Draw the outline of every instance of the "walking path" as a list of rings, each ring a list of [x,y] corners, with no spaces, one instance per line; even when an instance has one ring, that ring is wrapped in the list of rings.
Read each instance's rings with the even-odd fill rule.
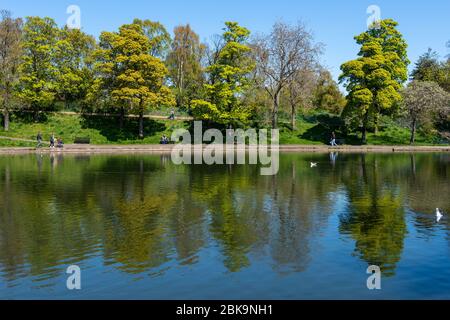
[[[170,153],[175,145],[78,145],[68,144],[62,149],[51,149],[46,147],[37,149],[29,147],[10,147],[0,148],[0,154],[36,153],[34,152],[45,153],[56,152],[78,154],[93,154],[138,153]],[[280,152],[315,152],[319,153],[338,152],[354,153],[369,152],[385,153],[396,152],[450,152],[450,146],[346,146],[332,147],[324,145],[279,145]],[[250,149],[247,145],[246,149]]]
[[[29,142],[36,142],[36,140],[25,139],[21,138],[8,137],[4,136],[0,136],[0,139],[8,140],[12,141]]]
[[[57,114],[75,116],[97,116],[101,117],[105,116],[110,117],[118,117],[121,115],[109,113],[83,113],[68,111],[39,111],[39,113]],[[162,120],[171,121],[192,121],[194,117],[186,116],[175,116],[175,120],[169,119],[169,116],[157,115],[148,115],[148,114],[143,116],[144,119]],[[127,118],[138,118],[139,116],[140,115],[128,114],[124,117]],[[31,113],[34,111],[25,110],[22,110],[22,112],[26,112]]]

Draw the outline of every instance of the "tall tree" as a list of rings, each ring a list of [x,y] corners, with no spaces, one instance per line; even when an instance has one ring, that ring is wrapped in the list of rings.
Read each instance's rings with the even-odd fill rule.
[[[87,92],[93,81],[93,75],[90,57],[96,45],[95,39],[91,36],[86,34],[78,29],[68,29],[66,26],[60,33],[55,54],[56,65],[58,69],[58,98],[64,102],[66,106],[72,103],[82,101],[86,96]]]
[[[144,138],[143,118],[144,112],[151,106],[174,104],[174,100],[169,88],[165,86],[164,81],[168,71],[161,59],[151,55],[152,49],[152,43],[146,35],[142,25],[133,23],[121,26],[118,33],[103,32],[100,37],[100,48],[95,54],[97,59],[96,68],[99,77],[95,84],[97,91],[111,97],[111,102],[116,104],[119,108],[121,116],[120,123],[123,127],[123,119],[126,113],[134,113],[139,115],[139,137]]]
[[[57,80],[58,76],[55,61],[55,53],[59,32],[60,32],[54,20],[47,17],[43,18],[37,17],[27,17],[23,30],[23,42],[22,40],[23,51],[22,62],[20,66],[20,75],[18,95],[34,112],[35,116],[35,120],[38,120],[39,112],[44,108],[51,106],[54,101],[57,89]]]
[[[3,122],[5,131],[9,131],[10,114],[10,110],[13,98],[14,88],[17,83],[19,75],[19,66],[22,52],[21,47],[22,23],[22,19],[14,19],[11,17],[11,13],[5,10],[1,10],[0,13],[0,92],[0,99],[3,111]]]
[[[284,88],[286,88],[300,70],[306,70],[308,67],[316,62],[317,57],[321,50],[321,46],[314,43],[312,34],[308,31],[304,25],[300,23],[292,26],[282,22],[277,22],[274,25],[270,34],[256,37],[253,44],[253,50],[257,68],[256,68],[258,75],[255,79],[262,79],[260,85],[264,88],[270,96],[273,102],[272,115],[272,127],[277,129],[278,121],[278,114],[280,103],[280,96]]]
[[[411,136],[410,143],[415,144],[415,136],[418,125],[426,121],[432,121],[433,117],[437,115],[442,109],[447,114],[449,114],[450,102],[450,95],[443,90],[437,83],[426,81],[412,81],[403,92],[404,99],[404,103],[410,124],[411,130]]]
[[[401,96],[399,92],[407,78],[407,67],[409,63],[407,56],[407,45],[402,35],[397,29],[398,23],[391,19],[386,19],[374,24],[365,32],[355,37],[356,42],[361,46],[358,59],[346,62],[341,67],[340,81],[344,84],[348,91],[348,103],[344,111],[344,117],[361,126],[362,136],[362,142],[366,144],[366,135],[370,119],[372,118],[376,134],[378,129],[378,120],[381,113],[389,111],[401,101]]]
[[[206,100],[201,100],[197,99],[192,101],[192,111],[194,116],[198,119],[207,120],[222,124],[232,125],[242,123],[247,121],[251,111],[243,105],[241,97],[249,85],[249,77],[254,68],[250,53],[251,50],[247,43],[250,31],[235,22],[226,22],[223,35],[223,45],[218,46],[220,51],[214,54],[215,62],[206,69],[209,76],[209,83],[204,85]]]
[[[201,44],[199,40],[199,36],[192,30],[189,24],[175,27],[174,32],[174,38],[172,42],[172,47],[166,62],[169,70],[169,76],[174,87],[176,97],[177,107],[189,106],[192,100],[199,97],[199,92],[203,83],[203,72],[201,63],[205,50],[205,45]]]

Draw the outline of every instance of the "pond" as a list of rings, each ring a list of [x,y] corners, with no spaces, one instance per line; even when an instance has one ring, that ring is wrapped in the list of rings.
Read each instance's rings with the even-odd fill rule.
[[[0,156],[0,299],[396,299],[450,299],[450,215],[437,222],[435,211],[437,207],[450,213],[450,153],[414,154],[324,154],[288,153],[280,155],[280,170],[277,176],[261,176],[258,165],[174,165],[168,155],[26,155]],[[81,269],[81,290],[68,290],[66,269],[75,264]],[[373,264],[381,268],[381,290],[369,290],[367,268]],[[311,169],[310,161],[319,163]]]

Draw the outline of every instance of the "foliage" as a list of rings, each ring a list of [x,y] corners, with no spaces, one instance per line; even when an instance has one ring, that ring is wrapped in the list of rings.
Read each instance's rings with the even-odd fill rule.
[[[419,124],[423,125],[425,123],[432,123],[436,118],[439,113],[449,115],[450,113],[450,94],[446,93],[437,83],[426,81],[412,81],[403,92],[405,109],[409,121],[411,126],[411,137],[410,141],[412,145],[415,141],[415,137],[416,129]]]
[[[113,103],[118,106],[122,116],[126,113],[140,114],[142,123],[142,115],[150,106],[171,105],[175,102],[169,89],[164,82],[168,70],[160,59],[151,55],[152,43],[147,36],[145,30],[141,24],[135,24],[122,25],[117,33],[103,32],[100,37],[100,47],[95,53],[96,62],[95,66],[98,76],[91,94],[102,97],[106,103]],[[143,138],[143,131],[141,127],[138,134]]]
[[[58,71],[57,75],[58,89],[57,87],[58,98],[63,101],[66,105],[77,102],[82,102],[86,97],[87,93],[93,82],[93,73],[90,59],[93,51],[96,47],[96,42],[94,38],[77,29],[69,29],[66,27],[60,30],[58,42],[56,43],[55,60]]]
[[[166,62],[169,72],[169,74],[175,94],[178,108],[190,106],[192,100],[200,98],[200,94],[204,81],[203,69],[201,64],[205,51],[205,45],[200,43],[199,37],[191,28],[189,24],[175,27],[171,50],[167,58]]]
[[[319,76],[313,95],[313,106],[317,109],[323,111],[327,111],[336,114],[340,114],[346,105],[346,101],[345,97],[341,93],[337,84],[333,79],[330,72],[327,70],[321,70]]]
[[[434,82],[438,84],[445,90],[450,93],[450,58],[445,61],[439,61],[439,57],[437,53],[429,49],[426,53],[419,57],[418,61],[416,62],[415,67],[411,74],[411,80]]]
[[[241,97],[249,85],[249,74],[253,71],[254,65],[250,57],[250,48],[246,43],[250,34],[249,30],[240,26],[235,22],[226,22],[222,37],[224,42],[223,46],[217,54],[217,61],[206,69],[209,76],[209,83],[204,85],[206,100],[192,100],[192,112],[195,118],[229,125],[246,122],[251,114],[251,110],[242,104]]]
[[[22,62],[20,66],[20,78],[17,91],[19,96],[35,113],[36,121],[38,116],[38,112],[43,109],[48,108],[53,104],[56,94],[58,86],[58,70],[55,63],[55,52],[57,49],[57,42],[60,31],[53,19],[47,17],[43,18],[37,17],[27,17],[23,30],[23,39],[22,43],[23,51]]]
[[[346,62],[341,67],[342,72],[340,79],[348,91],[348,102],[343,115],[350,122],[357,126],[362,126],[362,141],[366,143],[366,131],[371,119],[377,132],[379,115],[390,113],[401,100],[400,90],[407,79],[407,67],[409,63],[406,50],[407,45],[401,34],[396,28],[398,23],[390,19],[379,21],[379,26],[374,25],[365,32],[355,37],[356,42],[361,46],[358,59]]]
[[[22,19],[13,19],[9,11],[2,10],[0,13],[1,17],[0,24],[0,43],[2,44],[0,47],[0,105],[3,109],[4,125],[4,130],[9,131],[9,113],[15,98],[14,88],[17,84],[19,73],[18,67],[20,63],[22,52],[21,44],[22,30]]]
[[[147,20],[134,19],[133,24],[140,26],[145,36],[148,38],[150,47],[150,54],[155,57],[164,60],[166,57],[170,48],[171,42],[170,34],[169,34],[164,26],[159,22]]]

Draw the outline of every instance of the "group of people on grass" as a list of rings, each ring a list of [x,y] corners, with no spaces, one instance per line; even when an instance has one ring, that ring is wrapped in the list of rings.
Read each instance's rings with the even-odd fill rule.
[[[55,137],[53,133],[50,138],[50,148],[63,148],[64,144],[62,139],[60,138],[55,139]],[[36,149],[42,147],[43,137],[42,139],[42,134],[39,132],[36,137],[37,143]]]
[[[160,140],[160,144],[165,144],[163,145],[168,144],[170,143],[169,138],[165,135],[163,135]]]

